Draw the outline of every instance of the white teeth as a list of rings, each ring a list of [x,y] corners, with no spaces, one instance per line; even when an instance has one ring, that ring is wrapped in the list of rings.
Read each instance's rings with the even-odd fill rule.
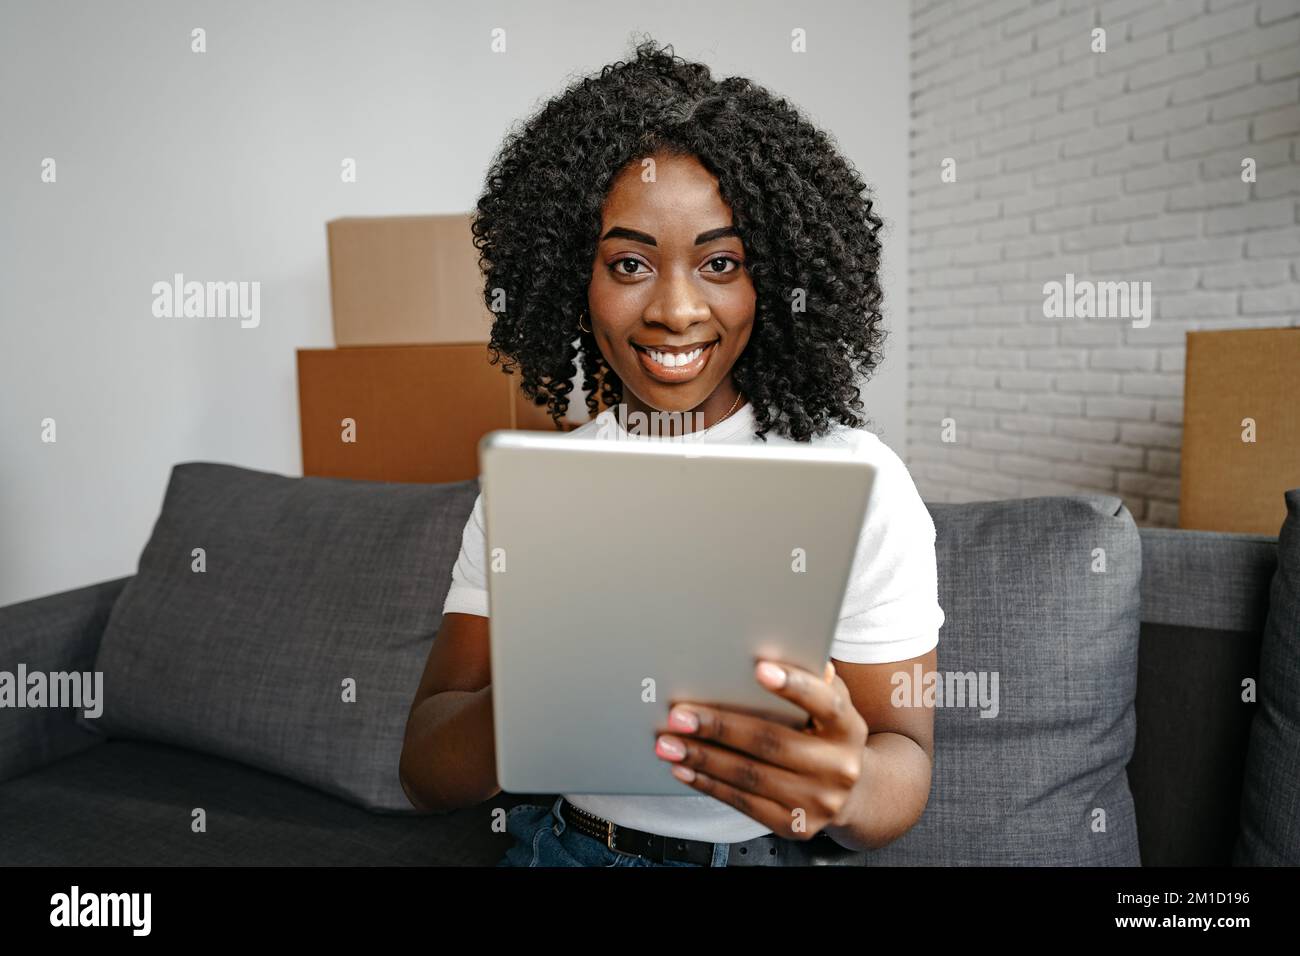
[[[680,354],[652,351],[648,353],[655,362],[669,368],[687,365],[696,360],[703,352],[704,348],[699,348],[689,353]]]

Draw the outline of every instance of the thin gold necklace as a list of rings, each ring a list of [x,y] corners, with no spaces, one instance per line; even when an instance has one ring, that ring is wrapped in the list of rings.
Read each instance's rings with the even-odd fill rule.
[[[700,433],[706,432],[727,420],[737,409],[743,396],[743,393],[738,393],[737,397],[728,413],[712,425],[705,427]]]
[[[715,427],[728,419],[736,410],[742,397],[742,393],[738,393],[737,397],[729,412],[711,426],[708,426],[705,430]]]

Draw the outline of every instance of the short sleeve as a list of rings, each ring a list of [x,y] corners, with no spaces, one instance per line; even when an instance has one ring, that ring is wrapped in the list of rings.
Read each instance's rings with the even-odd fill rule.
[[[831,651],[833,659],[849,663],[884,663],[911,659],[936,648],[944,614],[938,602],[934,523],[901,459],[871,434],[863,432],[862,451],[878,466]]]
[[[452,571],[452,579],[443,608],[443,614],[454,612],[489,617],[488,596],[485,572],[486,550],[482,496],[480,491],[463,531],[461,547]]]

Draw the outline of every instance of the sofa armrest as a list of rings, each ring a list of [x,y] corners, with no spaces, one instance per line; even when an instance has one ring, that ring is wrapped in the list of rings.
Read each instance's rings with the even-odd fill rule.
[[[0,677],[15,694],[27,699],[27,686],[16,685],[20,664],[26,673],[91,673],[112,606],[130,577],[124,577],[0,608],[0,671],[8,672]],[[102,742],[104,737],[82,727],[76,720],[82,709],[50,706],[15,707],[16,699],[0,709],[0,782]]]

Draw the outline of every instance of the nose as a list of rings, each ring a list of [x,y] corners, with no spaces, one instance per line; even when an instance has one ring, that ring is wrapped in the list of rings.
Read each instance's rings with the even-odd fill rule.
[[[697,293],[688,277],[677,272],[666,276],[657,284],[656,293],[644,311],[644,318],[648,322],[659,324],[675,332],[683,332],[694,324],[708,320],[710,316],[709,306]]]

